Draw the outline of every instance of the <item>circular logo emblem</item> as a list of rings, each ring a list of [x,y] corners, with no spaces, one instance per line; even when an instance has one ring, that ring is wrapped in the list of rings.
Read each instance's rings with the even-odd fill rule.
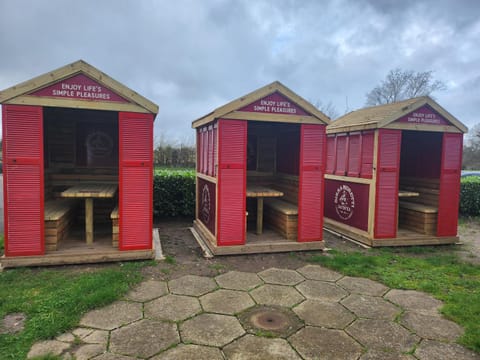
[[[351,188],[347,185],[340,185],[337,189],[335,193],[334,203],[336,212],[341,219],[346,220],[350,219],[353,215],[355,206],[355,199],[354,194]]]
[[[210,193],[208,186],[205,184],[203,187],[201,197],[201,201],[200,216],[202,220],[205,224],[208,224],[210,217],[211,206]]]
[[[87,152],[89,158],[100,158],[100,159],[108,157],[112,153],[113,147],[113,141],[111,137],[107,134],[101,131],[94,131],[88,135],[86,139]]]

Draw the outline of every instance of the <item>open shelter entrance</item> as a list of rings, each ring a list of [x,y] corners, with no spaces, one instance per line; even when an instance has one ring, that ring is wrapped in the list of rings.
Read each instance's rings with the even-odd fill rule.
[[[2,260],[2,266],[48,265],[153,258],[152,233],[153,122],[158,110],[157,106],[88,64],[81,60],[1,92],[3,131],[5,226],[5,256]]]
[[[192,126],[197,130],[197,206],[193,232],[202,247],[213,254],[255,253],[323,249],[323,180],[325,157],[325,125],[329,123],[329,118],[277,81],[216,109],[211,113],[193,122]]]
[[[458,241],[457,230],[463,133],[468,130],[465,126],[429,97],[420,97],[396,103],[362,109],[345,115],[327,127],[327,164],[325,186],[325,227],[371,246],[429,245],[454,243]]]

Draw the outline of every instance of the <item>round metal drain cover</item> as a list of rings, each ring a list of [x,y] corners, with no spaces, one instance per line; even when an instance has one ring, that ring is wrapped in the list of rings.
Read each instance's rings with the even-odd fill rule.
[[[303,323],[290,309],[270,306],[256,306],[239,315],[239,319],[244,327],[249,333],[262,334],[266,336],[279,337],[288,337],[302,327]]]

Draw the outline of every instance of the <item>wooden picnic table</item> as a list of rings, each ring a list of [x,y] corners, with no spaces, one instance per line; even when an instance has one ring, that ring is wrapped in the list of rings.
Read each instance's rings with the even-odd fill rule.
[[[113,198],[119,186],[112,184],[78,184],[67,189],[61,193],[61,197],[70,198],[85,198],[85,221],[86,243],[91,245],[93,242],[93,235],[94,231],[93,222],[93,198]]]
[[[259,235],[263,233],[263,201],[265,197],[279,197],[284,196],[283,192],[264,186],[258,185],[247,185],[246,193],[246,197],[257,198],[257,226],[256,233]]]
[[[401,197],[418,197],[420,194],[417,192],[405,190],[399,190],[398,196]]]

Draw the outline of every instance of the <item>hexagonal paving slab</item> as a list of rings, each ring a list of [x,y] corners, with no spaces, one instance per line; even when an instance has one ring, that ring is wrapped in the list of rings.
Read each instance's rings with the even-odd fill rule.
[[[308,299],[313,299],[327,301],[338,301],[347,296],[348,294],[346,291],[335,284],[321,281],[308,280],[296,286],[296,288]]]
[[[445,343],[434,341],[428,340],[424,340],[416,347],[415,355],[421,360],[453,359],[458,360],[476,360],[480,359],[479,355],[457,344],[449,343]]]
[[[388,320],[394,320],[397,315],[401,312],[401,309],[380,297],[376,297],[357,294],[353,294],[340,301],[344,306],[361,318],[379,319]]]
[[[260,360],[292,360],[301,359],[291,347],[286,340],[276,338],[276,339],[257,337],[253,335],[247,335],[229,344],[223,349],[228,359],[241,360],[239,359]]]
[[[304,300],[304,297],[296,290],[292,287],[277,285],[266,284],[259,287],[255,289],[250,292],[251,296],[254,298],[255,302],[259,304],[280,306],[291,307],[299,303]]]
[[[230,271],[226,273],[218,276],[215,279],[219,286],[226,289],[247,291],[252,289],[264,283],[257,274],[253,273],[234,271]]]
[[[112,330],[126,324],[131,323],[142,318],[142,303],[119,301],[103,308],[91,311],[85,314],[80,321],[80,325],[83,326],[106,330]]]
[[[441,301],[436,299],[429,295],[422,292],[411,290],[404,290],[392,289],[384,296],[385,298],[407,310],[418,312],[428,313],[433,314],[440,315],[438,311],[443,304]]]
[[[304,320],[306,324],[311,325],[337,329],[342,329],[355,320],[355,316],[343,306],[337,303],[319,301],[317,300],[307,300],[293,309],[293,310],[300,318]]]
[[[223,360],[224,358],[221,352],[218,348],[197,345],[191,344],[187,345],[181,344],[181,345],[166,351],[150,359],[153,360],[188,360],[192,359],[199,360]]]
[[[434,316],[420,313],[410,312],[406,312],[402,317],[401,322],[404,326],[415,332],[420,337],[432,340],[449,341],[453,342],[454,341],[463,334],[463,329],[455,323],[451,321],[438,316]]]
[[[150,357],[159,352],[171,346],[180,342],[180,338],[175,324],[157,321],[156,320],[144,319],[116,330],[112,331],[110,339],[110,352],[115,353],[145,358]]]
[[[334,282],[343,277],[343,275],[339,273],[324,267],[317,265],[306,265],[296,270],[300,273],[307,279],[314,280],[327,281]]]
[[[85,359],[90,359],[105,352],[106,348],[106,343],[104,344],[88,344],[79,346],[73,353],[74,359],[79,360]]]
[[[270,268],[257,274],[267,283],[281,285],[295,285],[305,280],[305,278],[297,272],[293,270],[284,269]]]
[[[139,358],[137,358],[115,354],[109,353],[108,352],[94,358],[94,360],[136,360]]]
[[[166,283],[162,281],[148,280],[143,282],[127,294],[126,298],[130,300],[141,302],[149,301],[162,296],[168,293],[168,291]]]
[[[411,355],[399,353],[400,352],[387,352],[376,349],[369,349],[365,354],[361,356],[359,360],[415,360],[416,358]]]
[[[343,331],[313,327],[306,327],[289,338],[290,343],[298,352],[301,356],[307,359],[319,359],[332,360],[357,359],[362,353],[362,347],[354,340]]]
[[[149,302],[144,305],[145,317],[173,321],[179,321],[184,320],[202,311],[200,304],[197,298],[188,296],[174,295],[168,295]]]
[[[356,320],[356,321],[346,329],[347,333],[357,340],[367,348],[379,349],[385,351],[409,352],[416,343],[420,340],[417,336],[411,334],[408,330],[396,323],[390,321],[363,319]]]
[[[45,356],[49,354],[52,355],[60,355],[64,351],[70,347],[70,344],[55,340],[46,340],[48,341],[43,341],[35,343],[31,348],[27,356],[28,359],[35,357]]]
[[[191,342],[204,345],[217,346],[223,346],[244,334],[245,332],[237,319],[232,316],[213,314],[208,314],[204,313],[186,321],[179,327],[183,342]]]
[[[336,283],[351,293],[361,294],[365,295],[376,296],[383,296],[389,289],[388,287],[378,282],[368,279],[364,278],[354,277],[345,276]]]
[[[208,277],[199,276],[193,275],[188,275],[172,280],[167,283],[171,293],[181,295],[200,296],[213,290],[217,287],[217,286],[214,280]]]
[[[233,315],[255,305],[255,303],[247,292],[240,291],[221,289],[203,296],[199,299],[204,310],[208,312],[218,313],[230,315]]]
[[[246,330],[252,334],[267,334],[271,337],[288,337],[304,326],[303,322],[291,309],[277,306],[266,306],[260,305],[249,309],[246,311],[238,315],[238,319]]]

